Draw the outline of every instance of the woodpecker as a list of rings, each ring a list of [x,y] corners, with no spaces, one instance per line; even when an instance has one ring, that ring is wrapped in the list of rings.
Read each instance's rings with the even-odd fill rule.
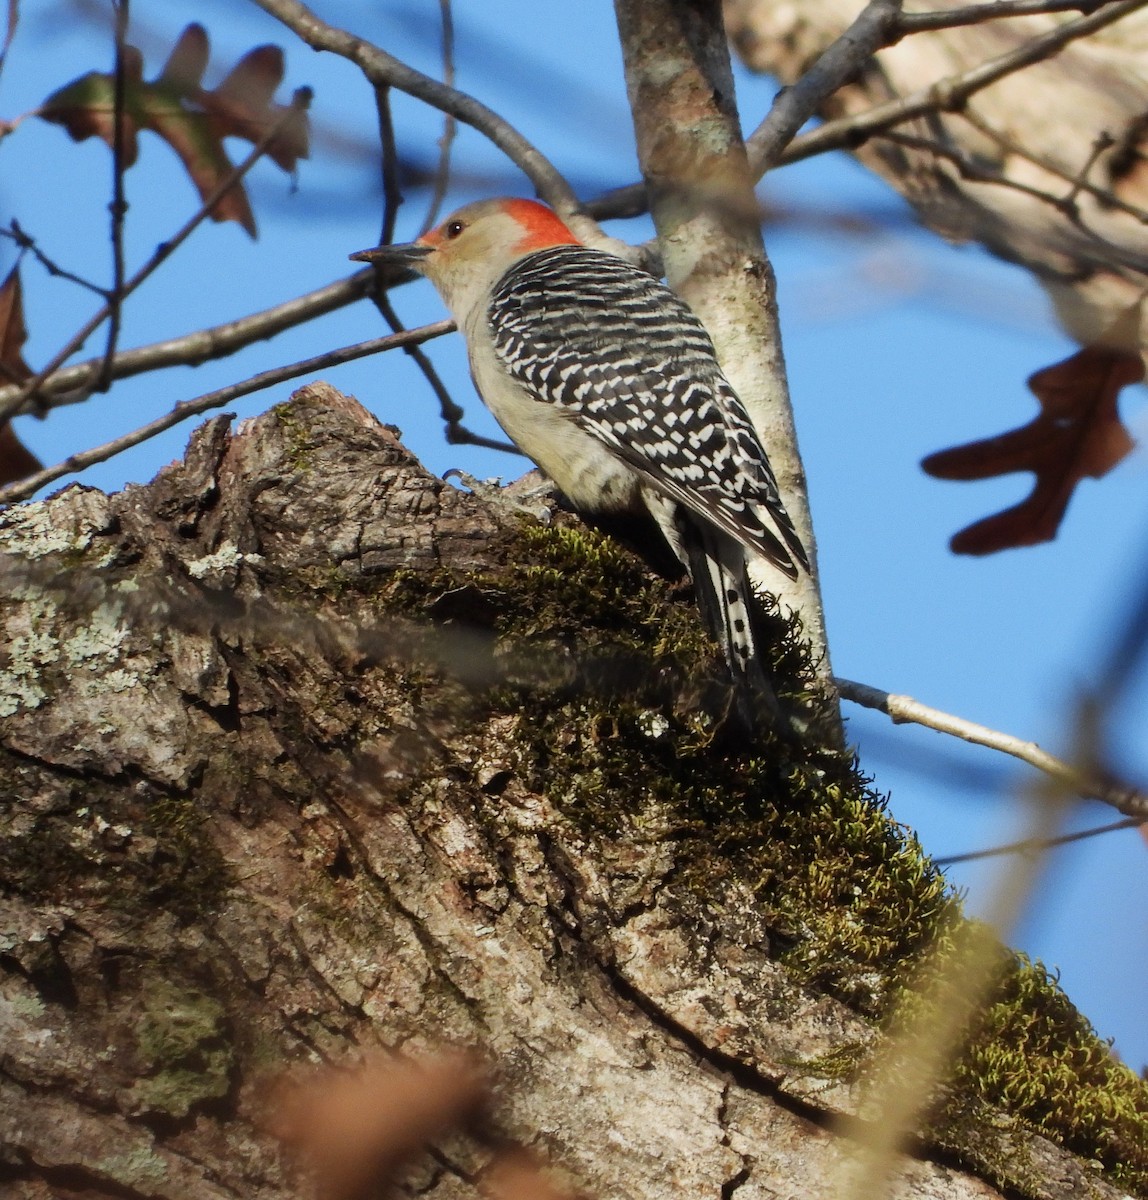
[[[385,245],[350,256],[359,261],[405,265],[431,279],[466,339],[472,376],[479,394],[513,443],[550,478],[577,511],[593,517],[650,514],[693,582],[703,617],[724,653],[735,683],[773,701],[755,643],[746,563],[753,557],[765,559],[791,578],[810,568],[805,550],[782,503],[771,464],[745,409],[718,364],[712,340],[690,308],[661,282],[617,256],[584,245],[550,208],[528,199],[493,199],[466,205],[412,244]]]

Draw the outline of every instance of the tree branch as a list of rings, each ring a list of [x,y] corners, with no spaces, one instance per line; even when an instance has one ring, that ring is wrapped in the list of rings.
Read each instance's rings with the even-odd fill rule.
[[[377,87],[375,91],[381,155],[381,178],[384,206],[380,244],[390,244],[393,240],[398,210],[403,201],[399,185],[399,159],[390,104],[390,87]],[[410,344],[403,348],[420,370],[439,403],[441,416],[445,424],[445,436],[449,444],[473,444],[517,454],[517,449],[509,443],[485,438],[466,429],[461,423],[465,411],[453,399],[430,358],[415,344]],[[381,316],[394,333],[403,332],[404,326],[389,296],[389,279],[386,286],[382,285],[384,272],[379,271],[380,286],[376,287],[372,299]]]
[[[1073,41],[1085,37],[1143,7],[1147,0],[1119,0],[1093,13],[1021,43],[1014,49],[965,72],[942,79],[909,95],[874,107],[864,112],[833,120],[793,140],[778,160],[780,164],[789,164],[832,149],[851,148],[879,133],[905,121],[939,111],[957,111],[977,92],[1007,76],[1053,56]]]
[[[439,322],[345,347],[298,362],[259,373],[245,380],[179,403],[167,414],[125,435],[78,454],[0,490],[0,504],[9,504],[28,498],[46,484],[110,458],[163,432],[188,418],[225,405],[245,395],[282,382],[377,353],[422,342],[455,331],[454,321],[445,320]]]
[[[1099,186],[1088,181],[1087,174],[1101,153],[1111,145],[1105,134],[1099,137],[1091,150],[1089,160],[1082,169],[1074,173],[1067,172],[1046,156],[1035,153],[983,120],[975,112],[965,111],[960,116],[986,137],[990,138],[1009,154],[1022,158],[1068,184],[1070,189],[1066,197],[1056,197],[1049,193],[1036,193],[1063,211],[1075,212],[1077,196],[1082,193],[1092,196],[1104,207],[1121,211],[1141,224],[1148,224],[1148,211],[1123,200],[1109,188]],[[1012,182],[1002,178],[994,181],[1016,187]],[[924,147],[937,154],[932,144]]]
[[[872,0],[849,29],[831,44],[798,82],[780,92],[768,116],[747,140],[751,165],[758,180],[774,166],[788,165],[833,149],[850,148],[896,125],[940,109],[959,109],[971,96],[1000,79],[1057,53],[1066,45],[1120,19],[1143,6],[1146,0],[1128,0],[1099,8],[1086,2],[1032,5],[1028,0],[1002,0],[939,14],[902,14],[889,26],[888,8],[900,8],[890,0]],[[1061,26],[967,72],[953,76],[906,96],[860,113],[828,121],[805,135],[793,136],[813,113],[808,104],[819,104],[882,47],[894,43],[907,33],[945,25],[928,25],[930,19],[950,18],[958,26],[989,18],[1092,8],[1089,15]],[[585,204],[585,211],[597,219],[638,216],[650,207],[644,182],[615,188]]]
[[[108,331],[97,387],[105,389],[110,381],[110,366],[118,344],[122,320],[122,302],[125,295],[124,284],[126,275],[124,241],[124,230],[127,208],[125,189],[125,117],[126,73],[125,52],[130,0],[113,0],[115,52],[112,157],[112,198],[110,204],[112,263],[112,283],[108,296]]]
[[[258,341],[270,339],[279,333],[341,308],[368,295],[375,285],[374,270],[365,268],[341,280],[257,313],[189,334],[117,353],[111,364],[111,379],[125,378],[167,367],[185,365],[194,366],[210,360],[226,357]],[[46,381],[34,404],[37,409],[51,409],[85,401],[100,376],[102,358],[95,358],[58,370]],[[18,385],[0,386],[0,405],[5,405],[22,392]],[[16,413],[32,411],[33,403],[27,400]]]
[[[35,395],[41,386],[87,339],[109,317],[115,303],[119,303],[141,285],[190,235],[210,214],[220,199],[244,177],[291,121],[295,120],[310,102],[310,90],[298,89],[292,103],[256,144],[246,159],[225,176],[196,212],[168,241],[161,243],[143,266],[123,284],[122,294],[105,304],[32,379],[23,384],[15,395],[0,403],[0,423],[11,417],[29,397]]]
[[[906,695],[888,693],[874,687],[837,677],[836,682],[842,697],[859,705],[886,713],[894,723],[914,723],[1015,757],[1040,770],[1062,786],[1082,797],[1102,801],[1129,817],[1141,820],[1148,819],[1148,794],[1090,774],[1049,753],[1036,744],[928,706]]]
[[[864,66],[877,50],[895,41],[901,21],[901,0],[871,0],[852,25],[821,54],[814,65],[792,86],[784,88],[777,94],[770,112],[746,142],[751,167],[757,179],[770,170],[801,127],[816,114],[823,102]]]
[[[940,868],[961,863],[1014,854],[1042,854],[1057,847],[1089,839],[1112,832],[1141,827],[1148,817],[1128,817],[1107,824],[1042,840],[1026,839],[983,850],[932,858],[933,863]]]
[[[582,212],[582,206],[570,185],[549,159],[503,118],[475,98],[419,72],[362,38],[325,22],[298,0],[254,0],[268,13],[289,28],[307,44],[318,50],[330,51],[356,64],[375,87],[394,87],[478,130],[509,157],[529,178],[542,198],[563,215]]]
[[[995,20],[1027,16],[1037,16],[1069,11],[1078,11],[1086,14],[1094,12],[1102,7],[1104,0],[992,0],[992,2],[971,5],[955,9],[903,14],[898,23],[899,30],[903,35],[953,28]]]

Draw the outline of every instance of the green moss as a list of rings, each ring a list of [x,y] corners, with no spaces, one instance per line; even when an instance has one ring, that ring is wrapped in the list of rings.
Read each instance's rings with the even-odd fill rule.
[[[145,1195],[154,1194],[157,1185],[166,1180],[168,1173],[167,1166],[162,1157],[147,1146],[137,1146],[125,1153],[106,1155],[97,1159],[94,1165],[98,1172],[121,1184],[132,1192]]]
[[[958,1092],[1017,1115],[1035,1129],[1048,1134],[1084,1158],[1094,1160],[1120,1187],[1148,1192],[1148,1085],[1117,1058],[1062,992],[1057,981],[1041,963],[1010,953],[1007,969],[958,1067],[954,1081]]]
[[[234,1056],[228,1037],[223,1006],[212,997],[165,980],[153,980],[143,995],[143,1011],[135,1028],[137,1054],[141,1061],[141,1076],[132,1089],[133,1105],[139,1110],[181,1119],[197,1106],[227,1095]]]
[[[516,718],[516,765],[526,785],[545,794],[587,837],[643,839],[651,829],[675,849],[674,880],[716,913],[730,886],[751,887],[768,928],[773,952],[805,985],[837,997],[874,1022],[883,1023],[916,974],[923,951],[964,920],[958,900],[910,833],[887,817],[885,802],[851,758],[766,732],[751,745],[726,737],[721,721],[723,671],[693,609],[614,542],[586,529],[524,526],[525,552],[511,558],[528,564],[470,579],[395,579],[391,597],[412,612],[459,588],[488,611],[509,655],[528,666],[486,697],[490,705]],[[1001,1131],[1032,1129],[1095,1162],[1119,1185],[1148,1195],[1148,1086],[1115,1060],[1041,966],[1008,954],[1002,983],[954,1077],[950,1102],[932,1129],[938,1145],[984,1145],[977,1168],[1023,1195],[1040,1193],[1023,1162],[1023,1139]],[[813,671],[800,629],[771,613],[773,666],[784,700],[807,705],[813,701]],[[849,1053],[834,1067],[845,1075],[857,1062]],[[1003,1147],[994,1167],[989,1146]],[[951,1136],[961,1123],[975,1131]]]
[[[285,460],[294,471],[304,475],[310,473],[313,468],[314,444],[314,432],[308,422],[306,412],[301,410],[298,404],[289,400],[274,407],[271,411],[283,432],[285,447]]]
[[[676,879],[709,904],[732,884],[750,885],[770,926],[777,956],[804,982],[837,997],[876,1019],[941,923],[955,918],[956,904],[938,871],[924,859],[916,842],[900,833],[851,761],[805,749],[775,737],[748,754],[734,750],[693,714],[677,714],[652,698],[616,701],[606,717],[598,704],[580,696],[549,707],[519,705],[527,784],[548,794],[585,832],[612,837],[636,831],[644,816],[621,807],[618,797],[644,798],[644,814],[657,813],[676,849]]]

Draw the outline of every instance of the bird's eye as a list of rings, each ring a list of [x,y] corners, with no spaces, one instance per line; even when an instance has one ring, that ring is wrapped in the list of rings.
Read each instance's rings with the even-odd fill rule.
[[[455,239],[462,233],[465,228],[464,222],[457,220],[451,220],[445,227],[445,236],[449,239]]]

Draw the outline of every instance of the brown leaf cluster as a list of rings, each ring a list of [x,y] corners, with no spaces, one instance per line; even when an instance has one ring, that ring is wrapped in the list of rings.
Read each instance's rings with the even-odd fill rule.
[[[0,379],[6,382],[20,383],[31,377],[33,373],[23,358],[22,350],[27,338],[27,332],[23,312],[22,289],[18,267],[14,267],[0,287]],[[8,422],[4,422],[0,427],[0,486],[23,478],[40,469],[41,462],[24,447]]]
[[[1029,470],[1036,476],[1032,492],[1019,504],[976,522],[955,534],[950,544],[956,554],[982,555],[1054,539],[1077,484],[1085,477],[1101,478],[1128,454],[1135,444],[1119,417],[1118,400],[1121,389],[1144,378],[1144,364],[1139,352],[1127,349],[1114,340],[1087,346],[1075,354],[1032,375],[1027,384],[1040,403],[1040,413],[1028,424],[1000,435],[936,452],[922,460],[923,470],[937,478],[969,482]]]
[[[201,85],[211,51],[208,36],[203,26],[193,22],[183,31],[155,80],[144,80],[142,54],[135,46],[124,46],[124,97],[120,140],[125,168],[138,160],[138,131],[148,129],[162,137],[180,157],[202,200],[207,201],[234,169],[223,144],[226,137],[239,137],[255,145],[283,120],[290,110],[272,99],[284,76],[284,52],[275,45],[260,45],[243,56],[217,87],[208,90]],[[61,125],[76,142],[94,136],[115,147],[116,75],[92,71],[72,81],[49,96],[38,112],[43,119]],[[270,142],[267,153],[287,173],[310,151],[306,117],[301,111],[288,120]],[[236,220],[254,237],[257,229],[249,200],[238,181],[213,206],[211,215],[215,221]]]

